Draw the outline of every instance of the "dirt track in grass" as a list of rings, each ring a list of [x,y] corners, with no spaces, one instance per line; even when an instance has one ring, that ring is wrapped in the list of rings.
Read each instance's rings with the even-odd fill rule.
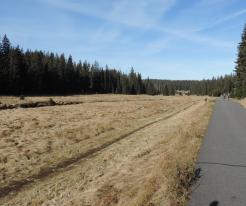
[[[71,205],[101,205],[109,205],[104,197],[97,196],[98,193],[105,193],[105,190],[113,190],[112,193],[117,193],[117,198],[110,200],[110,204],[114,205],[120,204],[120,199],[121,189],[110,185],[91,191],[90,195],[86,195],[89,190],[82,190],[84,198],[78,200],[72,203],[69,198],[62,198],[59,200],[60,191],[66,192],[68,187],[64,183],[70,179],[75,179],[81,177],[81,181],[77,179],[76,182],[87,187],[91,184],[96,184],[93,179],[98,178],[102,180],[118,167],[118,163],[113,160],[119,158],[119,162],[124,163],[123,159],[126,154],[124,153],[119,145],[124,145],[126,141],[130,149],[127,149],[131,158],[126,160],[127,165],[132,163],[132,153],[139,159],[149,156],[160,141],[166,139],[165,135],[169,136],[177,131],[180,119],[175,120],[175,117],[182,116],[188,112],[199,108],[203,110],[207,109],[207,104],[203,98],[195,97],[159,97],[137,96],[125,96],[127,101],[121,100],[125,97],[120,95],[117,97],[113,96],[114,102],[107,102],[110,95],[105,97],[105,101],[97,102],[91,104],[75,105],[45,108],[21,109],[7,111],[2,111],[0,114],[1,121],[0,126],[1,145],[0,149],[1,153],[1,182],[2,200],[4,204],[8,205],[21,204],[25,202],[32,205],[47,204],[52,199],[54,204]],[[100,174],[91,166],[95,165],[96,168],[104,165],[111,166],[113,170],[108,173],[107,169]],[[114,150],[113,154],[112,162],[110,159],[98,161],[104,153],[108,155],[109,150]],[[79,167],[85,176],[92,175],[92,179],[84,178],[76,175]],[[50,187],[55,187],[54,193],[50,192],[50,198],[45,191],[49,191]],[[140,146],[146,141],[148,142],[149,148]],[[139,152],[138,155],[132,146],[131,141],[135,142],[135,149]],[[154,135],[156,132],[156,138],[148,138],[147,134]],[[119,174],[127,168],[123,167],[118,170]],[[75,190],[77,192],[78,187],[72,187],[70,193]],[[61,177],[62,183],[57,180]],[[165,124],[169,125],[168,130]],[[180,124],[185,124],[181,120]],[[191,121],[188,118],[187,123]]]

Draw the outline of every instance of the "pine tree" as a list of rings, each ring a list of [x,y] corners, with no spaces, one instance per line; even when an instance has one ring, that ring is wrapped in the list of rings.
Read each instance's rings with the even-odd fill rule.
[[[169,96],[169,90],[167,85],[165,85],[163,92],[164,97],[165,96]]]
[[[2,43],[0,40],[0,94],[3,94],[6,86],[6,83],[4,82],[6,78],[4,75],[3,64],[3,56],[2,47]],[[1,40],[1,36],[0,38]]]
[[[8,55],[10,51],[10,47],[11,45],[9,40],[6,34],[5,34],[3,38],[1,46],[1,50],[3,54],[4,55]]]
[[[73,56],[69,55],[68,61],[67,61],[65,69],[64,77],[66,88],[66,92],[71,93],[72,93],[72,92],[74,85],[74,67],[72,57]]]
[[[89,92],[90,84],[90,74],[89,76],[90,70],[90,65],[89,63],[85,61],[86,62],[83,62],[81,74],[81,89],[84,94]]]
[[[143,93],[143,87],[142,82],[142,78],[140,73],[138,73],[137,78],[137,94],[139,94]]]
[[[134,70],[132,66],[129,76],[130,88],[130,93],[132,94],[136,94],[137,91],[135,90],[137,89],[136,86],[137,83],[135,71]]]
[[[5,94],[7,94],[9,85],[8,78],[9,74],[10,60],[9,55],[11,46],[10,42],[8,38],[5,34],[0,45],[0,93]]]
[[[242,39],[240,45],[239,43],[238,52],[238,57],[236,63],[236,78],[235,91],[235,95],[240,98],[245,97],[246,97],[246,24],[242,35]]]
[[[65,83],[65,78],[66,62],[65,55],[63,54],[59,56],[58,61],[58,66],[57,71],[58,69],[59,83],[59,88],[60,92],[65,93],[65,89],[66,91],[65,86],[66,88]]]
[[[150,95],[155,95],[156,94],[156,90],[152,81],[151,82],[149,78],[147,78],[146,85],[146,93]]]
[[[12,49],[9,56],[10,56],[10,61],[9,78],[9,82],[10,84],[9,89],[13,94],[17,94],[19,95],[25,93],[27,77],[27,73],[26,66],[22,50],[18,47]]]
[[[176,90],[173,84],[170,84],[169,91],[169,95],[174,96],[176,92]]]

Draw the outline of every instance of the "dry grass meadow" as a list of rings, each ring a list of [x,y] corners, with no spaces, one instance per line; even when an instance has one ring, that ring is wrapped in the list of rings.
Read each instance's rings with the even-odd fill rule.
[[[242,106],[246,107],[246,98],[245,98],[241,100],[239,100],[239,101]]]
[[[85,96],[52,97],[54,101],[77,101],[82,104],[60,106],[5,110],[0,111],[0,205],[49,205],[116,206],[168,206],[185,205],[194,172],[194,163],[212,111],[213,99],[204,102],[204,97],[186,96],[179,97],[114,95],[83,95]],[[49,99],[49,97],[31,97],[20,100],[16,97],[0,97],[0,102],[7,104],[16,104],[22,101],[41,101]]]

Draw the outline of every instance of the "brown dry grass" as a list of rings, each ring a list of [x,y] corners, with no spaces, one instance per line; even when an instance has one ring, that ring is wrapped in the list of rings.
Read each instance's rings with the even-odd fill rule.
[[[25,100],[20,100],[20,97],[16,96],[0,96],[0,102],[3,104],[16,104],[33,102],[48,101],[51,97],[54,101],[59,102],[81,102],[85,103],[104,102],[108,102],[129,101],[149,101],[154,100],[154,101],[167,99],[165,98],[167,97],[159,96],[139,95],[123,95],[99,94],[96,94],[92,95],[83,95],[63,96],[28,96],[23,99]]]
[[[246,107],[246,98],[240,100],[238,100],[241,105],[245,107]]]
[[[100,151],[95,155],[74,164],[70,169],[62,171],[34,183],[30,187],[24,188],[16,195],[10,195],[0,200],[4,205],[42,205],[131,205],[173,205],[183,203],[187,197],[186,190],[177,186],[177,175],[187,173],[179,172],[192,168],[201,141],[201,137],[206,127],[211,110],[211,102],[206,103],[202,97],[162,97],[110,95],[79,96],[94,104],[88,103],[76,105],[28,109],[20,109],[0,111],[0,148],[1,160],[0,164],[1,176],[0,188],[14,181],[27,178],[43,169],[62,162],[67,159],[97,147],[120,136],[153,121],[159,120],[187,106],[196,103],[189,109],[179,113],[168,119],[160,121],[138,131]]]

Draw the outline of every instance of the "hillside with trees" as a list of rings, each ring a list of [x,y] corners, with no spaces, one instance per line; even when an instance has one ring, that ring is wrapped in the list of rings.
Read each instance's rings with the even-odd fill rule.
[[[174,95],[176,91],[189,91],[188,95],[189,94],[194,95],[204,95],[215,96],[219,96],[224,93],[232,93],[233,91],[234,83],[235,79],[234,75],[227,75],[216,78],[214,77],[211,79],[203,80],[197,81],[199,80],[151,80],[155,88],[158,92],[157,93],[165,95]]]

